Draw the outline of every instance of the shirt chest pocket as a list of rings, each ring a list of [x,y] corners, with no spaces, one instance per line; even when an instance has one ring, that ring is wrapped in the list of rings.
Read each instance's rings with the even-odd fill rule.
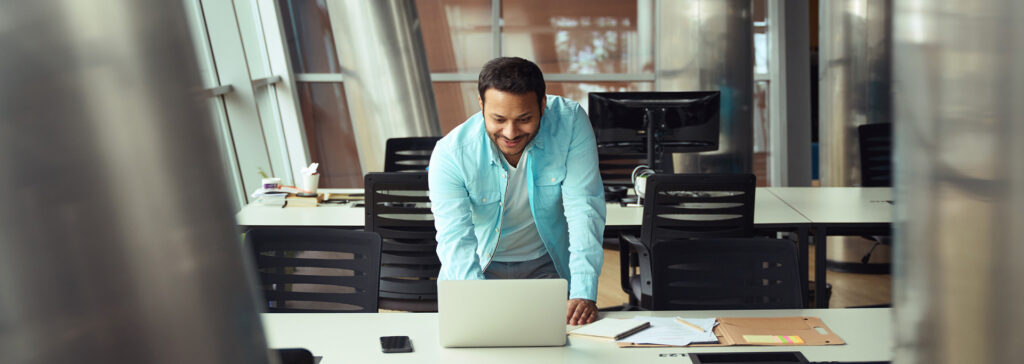
[[[554,213],[561,213],[562,205],[562,185],[566,176],[566,170],[563,168],[549,168],[549,169],[538,172],[535,180],[534,192],[536,196],[534,200],[537,214],[540,215],[545,212]]]
[[[470,191],[470,205],[473,212],[472,216],[474,224],[478,226],[483,223],[487,223],[493,221],[497,218],[499,211],[500,194],[495,191]]]

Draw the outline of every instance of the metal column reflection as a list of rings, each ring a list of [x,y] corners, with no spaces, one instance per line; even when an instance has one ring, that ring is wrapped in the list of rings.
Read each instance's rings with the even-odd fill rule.
[[[891,87],[891,0],[830,0],[820,2],[819,93],[820,106],[819,119],[820,180],[823,187],[860,186],[859,153],[857,138],[857,127],[867,123],[885,123],[891,121],[891,109],[889,102]]]
[[[753,90],[753,35],[751,19],[751,4],[749,0],[680,0],[659,2],[657,38],[657,76],[656,89],[660,91],[721,91],[720,133],[719,150],[710,152],[675,154],[675,173],[751,173],[753,154],[752,94]]]
[[[202,88],[181,1],[108,0],[83,2],[19,1],[0,2],[0,160],[0,189],[5,195],[0,207],[0,363],[268,363],[267,351],[258,313],[255,285],[235,229],[226,176],[206,103],[195,91]]]
[[[896,0],[894,8],[894,83],[896,218],[894,291],[897,363],[1018,363],[1024,356],[1024,284],[1024,186],[1024,121],[1024,71],[1024,2],[1012,0],[956,0],[948,1]]]
[[[328,0],[327,5],[344,79],[344,87],[360,157],[363,173],[383,171],[386,140],[395,137],[420,136],[440,136],[440,125],[414,0]]]

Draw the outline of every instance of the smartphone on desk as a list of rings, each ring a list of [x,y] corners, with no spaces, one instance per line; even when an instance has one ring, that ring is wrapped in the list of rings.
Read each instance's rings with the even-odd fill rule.
[[[413,350],[408,336],[382,336],[380,338],[381,348],[383,353],[401,353],[412,352]]]

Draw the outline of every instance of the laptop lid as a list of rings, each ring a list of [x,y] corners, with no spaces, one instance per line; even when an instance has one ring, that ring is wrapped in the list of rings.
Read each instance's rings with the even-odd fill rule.
[[[438,280],[439,339],[442,347],[497,347],[520,346],[563,346],[566,342],[566,320],[568,284],[565,279],[510,279],[506,280]]]

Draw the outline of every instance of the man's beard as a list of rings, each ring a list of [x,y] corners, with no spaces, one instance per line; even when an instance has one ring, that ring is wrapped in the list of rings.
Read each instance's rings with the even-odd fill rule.
[[[532,140],[536,134],[525,134],[510,140],[518,140],[520,141],[516,146],[517,150],[512,153],[507,153],[502,144],[502,140],[509,140],[507,138],[497,135],[491,135],[493,143],[497,146],[499,150],[506,158],[510,158],[518,156],[525,152],[526,148]]]

